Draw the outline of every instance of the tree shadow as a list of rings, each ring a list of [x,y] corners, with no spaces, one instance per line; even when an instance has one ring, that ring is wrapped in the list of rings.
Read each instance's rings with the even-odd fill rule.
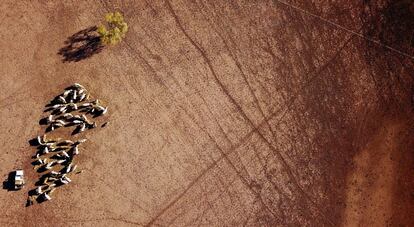
[[[94,26],[85,29],[78,32],[67,38],[68,39],[64,42],[65,46],[60,49],[58,54],[63,56],[62,62],[77,62],[83,60],[92,56],[102,51],[104,46],[101,42],[100,38],[96,31],[98,27]]]

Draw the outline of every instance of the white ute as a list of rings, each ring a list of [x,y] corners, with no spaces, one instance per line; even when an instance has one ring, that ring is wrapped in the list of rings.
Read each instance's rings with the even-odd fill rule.
[[[17,190],[22,189],[25,184],[24,175],[24,174],[23,170],[17,170],[15,171],[14,180],[14,189]]]

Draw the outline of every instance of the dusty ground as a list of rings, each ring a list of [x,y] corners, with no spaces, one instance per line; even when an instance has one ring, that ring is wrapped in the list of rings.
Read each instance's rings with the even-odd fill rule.
[[[135,225],[174,226],[338,226],[414,226],[414,137],[413,103],[414,7],[407,0],[387,1],[318,1],[293,0],[255,1],[133,1],[19,1],[5,0],[0,3],[1,18],[0,49],[0,127],[1,133],[0,174],[5,179],[9,171],[21,167],[26,171],[28,186],[19,192],[0,191],[0,222],[2,226],[131,226]],[[27,142],[43,130],[38,124],[43,106],[63,88],[74,82],[82,83],[96,96],[106,101],[110,107],[110,124],[108,128],[85,133],[88,140],[78,164],[85,171],[73,178],[73,183],[58,190],[50,202],[24,208],[27,191],[36,182],[35,174],[30,165],[30,157],[35,151]],[[117,46],[71,58],[58,54],[68,37],[99,22],[107,11],[122,10],[130,27],[125,41]]]

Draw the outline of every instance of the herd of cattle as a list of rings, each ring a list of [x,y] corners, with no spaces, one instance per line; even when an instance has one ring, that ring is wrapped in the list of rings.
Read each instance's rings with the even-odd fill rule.
[[[35,139],[33,145],[37,146],[37,153],[33,156],[34,160],[32,163],[36,171],[42,174],[36,184],[36,188],[30,191],[27,205],[32,205],[34,201],[43,202],[51,199],[51,195],[57,187],[71,183],[69,175],[74,173],[76,174],[82,171],[77,171],[77,166],[74,162],[74,158],[79,154],[79,146],[87,140],[81,139],[74,141],[67,139],[49,139],[46,133],[54,131],[60,128],[69,127],[74,127],[72,135],[97,127],[97,123],[87,117],[95,118],[106,114],[109,107],[104,107],[98,99],[90,101],[90,96],[87,90],[81,85],[76,83],[65,89],[63,93],[54,98],[46,107],[45,111],[50,114],[40,121],[47,125],[45,135],[39,136]],[[101,126],[106,126],[106,122]]]

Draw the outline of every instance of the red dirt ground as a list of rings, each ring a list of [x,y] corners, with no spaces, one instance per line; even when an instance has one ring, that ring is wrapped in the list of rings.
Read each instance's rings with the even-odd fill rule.
[[[5,0],[1,2],[0,65],[1,175],[5,179],[10,171],[23,167],[28,185],[21,191],[0,190],[0,222],[2,226],[238,226],[414,226],[414,183],[413,54],[414,6],[408,1],[308,1],[302,0],[242,1],[21,1]],[[29,160],[35,151],[27,142],[44,131],[38,124],[45,104],[65,87],[75,82],[85,85],[93,95],[108,102],[110,124],[106,129],[93,130],[84,134],[89,140],[85,145],[77,164],[84,172],[73,177],[72,183],[56,191],[51,201],[25,208],[27,193],[37,179]],[[65,40],[82,30],[98,24],[106,13],[115,10],[123,12],[130,29],[121,45],[100,49],[91,43],[88,53],[61,55]]]

